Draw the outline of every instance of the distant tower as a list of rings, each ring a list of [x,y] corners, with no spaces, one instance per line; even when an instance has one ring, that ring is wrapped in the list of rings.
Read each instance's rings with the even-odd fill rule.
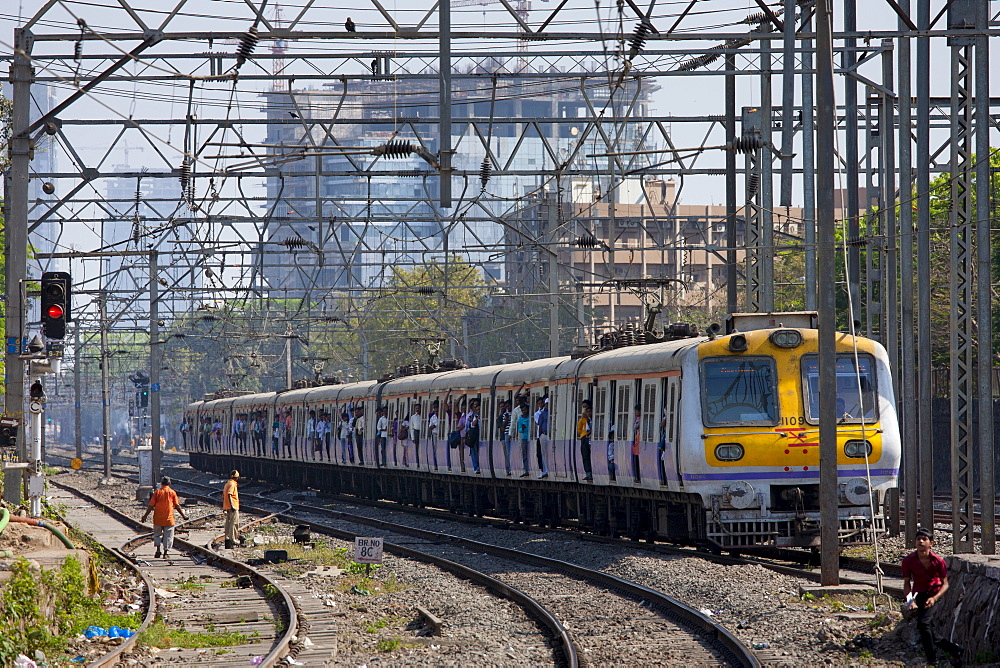
[[[275,77],[272,82],[272,91],[279,92],[284,92],[288,90],[287,80],[279,78],[285,67],[285,62],[284,58],[287,48],[287,44],[285,40],[279,38],[272,41],[271,52],[274,57],[272,61],[272,73]],[[279,31],[282,27],[281,7],[279,3],[275,3],[273,28]]]

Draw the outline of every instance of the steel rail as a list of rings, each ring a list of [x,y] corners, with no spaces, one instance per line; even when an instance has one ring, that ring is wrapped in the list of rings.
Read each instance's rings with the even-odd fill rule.
[[[434,565],[444,570],[481,585],[493,592],[516,603],[537,620],[551,633],[558,645],[557,651],[562,655],[566,668],[578,668],[580,664],[576,648],[567,631],[560,621],[539,602],[527,594],[479,571],[450,560],[390,542],[384,541],[384,549],[395,554]],[[346,540],[353,540],[357,534],[299,518],[287,513],[273,513],[264,509],[243,505],[247,508],[275,516],[287,522],[309,526],[311,530]],[[254,496],[269,504],[287,505],[290,511],[296,504],[264,498],[257,495],[244,494],[243,498]],[[174,484],[206,488],[208,486],[174,477]],[[185,493],[185,497],[201,499],[215,503],[219,503],[213,496]]]
[[[136,561],[119,548],[104,546],[119,562],[132,571],[141,579],[146,590],[147,606],[143,620],[137,630],[114,649],[89,663],[87,668],[105,668],[117,664],[120,656],[135,644],[141,631],[146,629],[154,621],[156,614],[155,588],[148,574],[144,572]],[[67,526],[72,526],[57,509],[53,508],[54,514]],[[56,483],[60,488],[64,487]]]
[[[207,559],[207,563],[218,566],[228,571],[248,576],[263,588],[267,584],[280,594],[282,604],[288,622],[283,633],[277,638],[269,653],[265,656],[259,665],[269,668],[278,665],[280,660],[290,652],[290,647],[298,631],[299,621],[294,603],[289,593],[270,577],[246,564],[221,555],[212,550],[179,538],[175,538],[175,543],[186,549],[199,553]],[[86,493],[49,478],[52,484],[91,503],[118,521],[134,529],[143,533],[128,540],[126,544],[150,539],[149,527],[124,513]],[[133,643],[126,642],[101,659],[103,667],[115,664],[126,647]],[[153,620],[148,609],[143,624],[137,632],[127,640],[134,640]],[[155,602],[153,589],[149,588],[149,605],[155,616]],[[203,521],[205,517],[183,523],[177,526],[187,525],[193,522]],[[253,523],[264,521],[264,518]]]
[[[560,560],[464,538],[450,534],[420,529],[299,502],[278,501],[259,495],[253,495],[267,503],[287,505],[361,524],[372,526],[396,533],[405,534],[439,543],[443,539],[452,544],[522,563],[528,563],[596,584],[629,599],[643,602],[666,618],[689,628],[695,628],[707,638],[712,645],[734,665],[743,666],[757,666],[761,665],[750,649],[727,629],[691,607],[663,593],[642,585],[612,575]],[[289,514],[286,519],[291,522],[309,523]],[[175,482],[187,485],[198,485],[177,479]],[[325,530],[321,524],[317,530]]]

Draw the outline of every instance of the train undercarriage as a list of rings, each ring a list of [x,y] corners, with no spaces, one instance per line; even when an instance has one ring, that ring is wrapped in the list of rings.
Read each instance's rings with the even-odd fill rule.
[[[191,467],[225,477],[235,467],[245,479],[264,481],[287,488],[306,489],[451,511],[470,516],[491,516],[531,525],[578,528],[603,536],[628,537],[637,540],[663,540],[704,546],[711,549],[747,550],[766,544],[807,547],[817,545],[818,522],[802,518],[772,517],[720,522],[703,504],[700,495],[636,488],[594,486],[567,482],[499,478],[474,478],[408,470],[362,468],[286,460],[277,461],[232,455],[190,453]],[[864,542],[872,523],[866,518],[842,518],[840,532],[843,542]],[[884,518],[876,517],[876,532],[884,531]]]

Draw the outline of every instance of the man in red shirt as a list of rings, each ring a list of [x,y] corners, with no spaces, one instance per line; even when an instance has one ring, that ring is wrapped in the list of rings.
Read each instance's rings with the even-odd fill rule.
[[[188,519],[180,506],[177,494],[170,486],[171,482],[170,477],[163,477],[159,488],[153,494],[141,521],[145,522],[150,512],[153,512],[153,541],[156,548],[155,557],[160,558],[162,549],[162,557],[166,558],[172,546],[175,522],[174,517],[175,508],[185,521]]]
[[[915,534],[915,551],[903,559],[902,567],[905,598],[912,592],[916,596],[908,606],[916,611],[918,630],[926,657],[932,665],[937,660],[935,644],[939,644],[951,654],[960,654],[961,647],[949,641],[937,641],[927,623],[926,612],[936,604],[949,588],[946,563],[941,557],[931,551],[933,544],[933,534],[931,530],[919,527]]]

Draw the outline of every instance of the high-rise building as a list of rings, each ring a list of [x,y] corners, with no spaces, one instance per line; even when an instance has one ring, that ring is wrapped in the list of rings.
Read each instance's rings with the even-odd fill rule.
[[[457,253],[481,267],[488,281],[502,281],[506,263],[495,252],[504,239],[504,220],[520,208],[519,199],[548,188],[557,162],[570,158],[594,107],[607,103],[607,89],[588,89],[551,79],[520,79],[497,92],[492,90],[490,72],[483,71],[483,83],[463,79],[452,95],[454,169],[479,175],[487,147],[506,173],[492,175],[484,187],[479,177],[453,178],[455,200],[476,201],[457,215],[455,210],[438,208],[438,175],[420,155],[372,155],[389,142],[409,142],[424,149],[426,156],[437,156],[439,96],[437,80],[377,80],[332,83],[321,89],[265,92],[269,125],[265,144],[271,152],[267,180],[268,251],[264,271],[272,289],[285,289],[290,296],[332,289],[346,290],[380,286],[393,266],[406,266]],[[626,84],[622,96],[638,97],[632,113],[646,116],[653,87],[646,86],[638,95]],[[625,125],[618,139],[624,147],[635,141],[633,125]],[[607,165],[607,158],[585,158],[583,149],[575,157],[590,166]],[[383,67],[384,59],[375,57],[373,73]],[[476,119],[478,133],[465,121]],[[394,175],[376,174],[390,169]]]

